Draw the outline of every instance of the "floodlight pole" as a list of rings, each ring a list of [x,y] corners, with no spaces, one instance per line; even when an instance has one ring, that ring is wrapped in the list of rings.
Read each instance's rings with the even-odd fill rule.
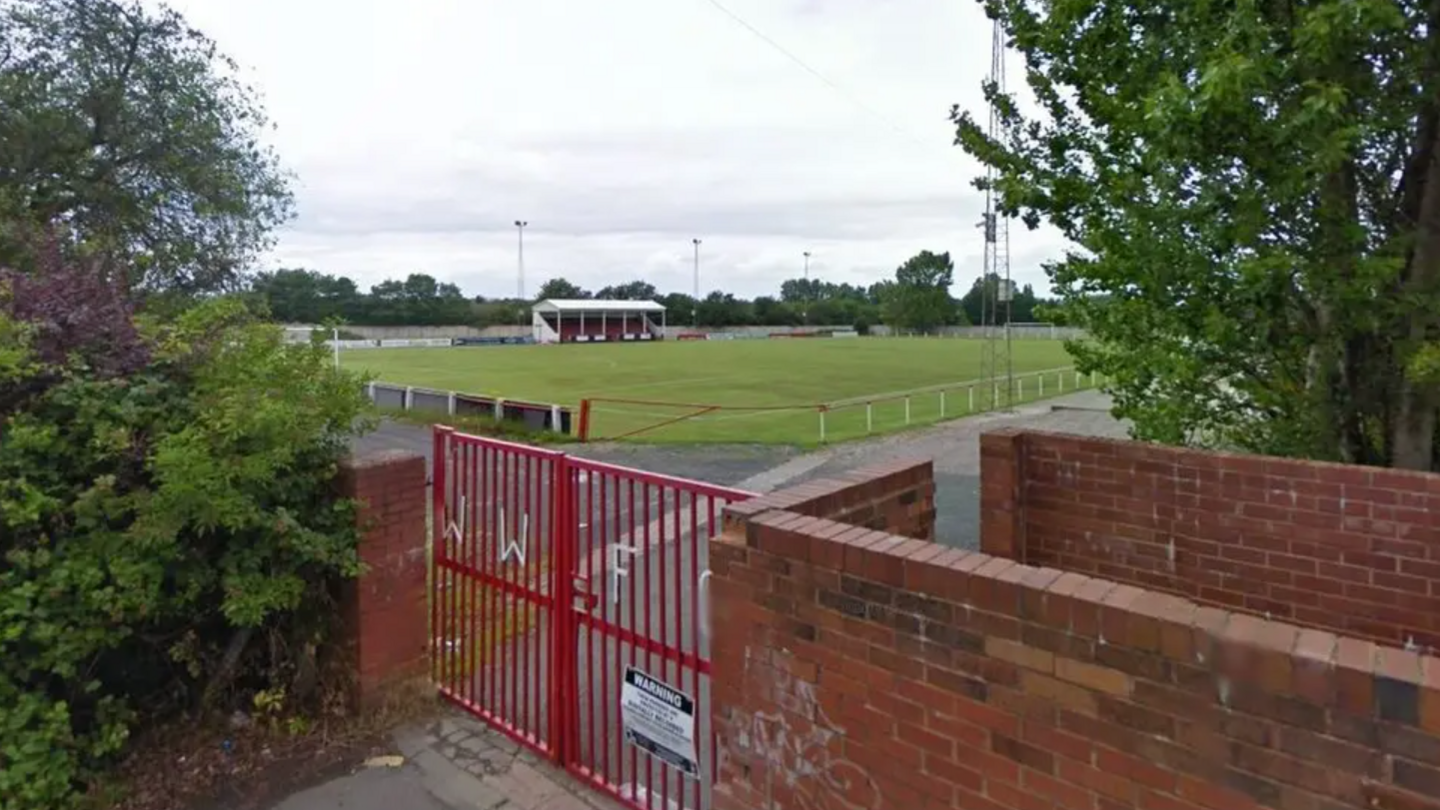
[[[698,330],[698,305],[700,298],[699,265],[699,248],[702,242],[698,237],[691,240],[694,246],[693,281],[692,324]]]
[[[518,247],[517,301],[520,308],[519,320],[522,326],[525,322],[525,282],[524,245],[523,238],[524,228],[528,226],[529,222],[517,219],[513,222],[517,229]]]
[[[803,273],[805,284],[802,290],[802,322],[808,326],[808,312],[809,290],[808,283],[811,252],[807,251],[803,252],[804,260],[804,269]]]
[[[518,245],[518,267],[517,290],[517,300],[523,302],[525,299],[525,276],[524,253],[524,243],[523,238],[524,228],[528,226],[528,221],[519,220],[515,220],[514,224],[517,229]]]

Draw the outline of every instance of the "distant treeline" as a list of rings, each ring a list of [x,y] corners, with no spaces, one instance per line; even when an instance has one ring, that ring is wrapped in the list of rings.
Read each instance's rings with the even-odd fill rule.
[[[252,282],[250,293],[266,303],[274,320],[291,323],[320,323],[336,321],[357,325],[468,325],[478,327],[529,322],[529,306],[546,298],[576,299],[653,300],[665,305],[670,324],[696,324],[707,327],[740,326],[852,325],[862,330],[878,324],[914,329],[982,323],[982,284],[978,277],[963,297],[954,300],[946,291],[929,288],[908,295],[908,286],[891,279],[863,287],[814,279],[784,280],[777,295],[745,299],[717,289],[697,301],[689,294],[677,292],[662,294],[650,283],[635,281],[589,292],[560,277],[543,283],[534,300],[492,299],[465,296],[455,284],[439,282],[427,274],[411,274],[403,280],[386,280],[363,292],[352,279],[303,269],[282,269],[257,275]],[[1057,314],[1026,285],[1017,290],[1009,315],[1012,322],[1057,321]]]

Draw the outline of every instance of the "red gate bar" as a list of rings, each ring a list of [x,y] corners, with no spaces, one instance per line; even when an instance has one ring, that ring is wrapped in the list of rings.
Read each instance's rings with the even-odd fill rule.
[[[715,764],[706,697],[710,665],[701,629],[700,576],[708,565],[707,547],[725,505],[752,497],[748,492],[572,457],[568,461],[572,492],[567,498],[581,518],[576,547],[576,581],[587,597],[573,609],[579,666],[565,670],[578,680],[568,692],[581,698],[580,717],[564,726],[583,736],[566,746],[570,770],[635,808],[701,808]],[[619,680],[624,665],[635,665],[668,685],[690,695],[696,702],[697,757],[710,753],[700,780],[688,780],[621,740]],[[612,568],[619,560],[629,573],[622,578]],[[615,552],[627,546],[635,552]]]
[[[564,560],[565,531],[556,531],[561,500],[555,497],[554,482],[560,479],[566,456],[556,452],[456,433],[440,427],[434,432],[432,556],[432,634],[435,638],[434,677],[442,696],[482,718],[524,744],[551,755],[559,737],[556,691],[560,682],[543,674],[556,660],[548,649],[554,632],[554,589],[551,579]]]
[[[708,544],[725,505],[751,497],[747,492],[617,466],[437,427],[434,433],[432,611],[435,678],[441,695],[527,746],[541,752],[629,806],[641,810],[706,807],[716,763],[708,710],[710,664],[701,622],[701,581],[708,564]],[[623,739],[620,698],[624,667],[632,666],[694,700],[695,755],[702,764],[698,780],[689,778]]]

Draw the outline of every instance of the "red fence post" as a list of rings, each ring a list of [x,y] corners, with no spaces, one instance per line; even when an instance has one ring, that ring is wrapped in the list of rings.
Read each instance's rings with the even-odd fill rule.
[[[572,472],[568,456],[562,454],[551,461],[551,535],[550,592],[552,596],[550,668],[548,685],[549,717],[548,735],[552,743],[552,758],[562,767],[573,761],[578,729],[578,715],[569,703],[578,701],[573,682],[577,679],[577,666],[578,624],[574,615],[574,570],[575,548],[578,541],[578,517],[571,485]]]
[[[591,401],[588,399],[582,399],[580,403],[580,408],[578,434],[579,441],[583,443],[588,441],[589,435],[589,428],[591,409]]]

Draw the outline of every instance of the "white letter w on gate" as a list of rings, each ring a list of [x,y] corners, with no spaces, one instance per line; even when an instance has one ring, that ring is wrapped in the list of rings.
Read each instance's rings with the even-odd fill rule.
[[[458,546],[464,543],[466,507],[466,496],[462,495],[459,498],[459,508],[457,512],[459,523],[453,516],[444,533],[445,539]]]
[[[499,562],[504,563],[513,558],[517,559],[521,566],[525,566],[528,544],[528,514],[521,514],[519,521],[519,530],[518,535],[512,539],[507,539],[506,532],[505,510],[500,506],[499,513],[499,519],[501,536]]]

